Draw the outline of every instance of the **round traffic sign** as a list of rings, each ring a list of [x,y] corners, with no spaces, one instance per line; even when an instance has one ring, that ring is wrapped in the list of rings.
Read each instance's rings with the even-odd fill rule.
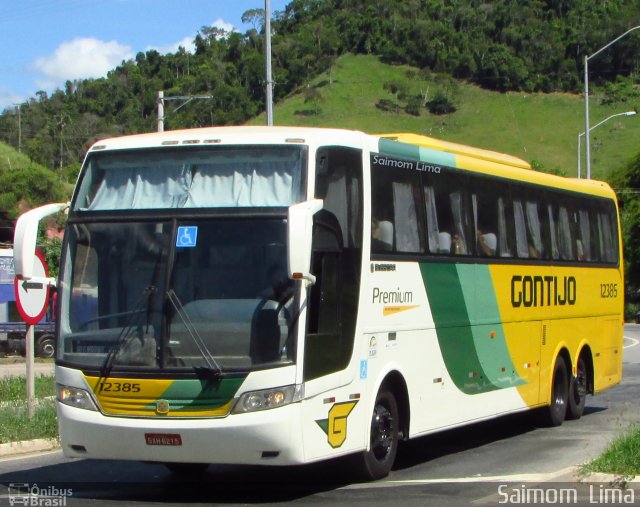
[[[16,277],[14,281],[14,292],[18,310],[25,323],[33,325],[39,323],[46,313],[49,296],[49,287],[46,283],[20,279]],[[43,254],[37,249],[34,258],[33,276],[42,280],[48,277],[48,269]]]

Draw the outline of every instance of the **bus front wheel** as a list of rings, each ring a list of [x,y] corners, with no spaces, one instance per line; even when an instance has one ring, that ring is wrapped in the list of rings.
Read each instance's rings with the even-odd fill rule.
[[[551,391],[551,398],[550,405],[546,408],[544,420],[545,424],[549,426],[558,426],[562,424],[566,416],[569,399],[569,377],[565,361],[562,356],[558,356],[555,363]]]
[[[359,461],[358,466],[360,477],[366,480],[376,480],[388,476],[395,460],[399,442],[399,413],[396,399],[392,392],[382,389],[377,396],[370,424],[370,448],[358,456]]]

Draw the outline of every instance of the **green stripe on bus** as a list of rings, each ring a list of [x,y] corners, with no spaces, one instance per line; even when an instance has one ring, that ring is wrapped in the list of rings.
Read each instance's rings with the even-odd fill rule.
[[[388,156],[393,156],[410,159],[442,165],[450,167],[457,167],[455,154],[449,153],[435,149],[404,143],[383,138],[379,140],[379,152]]]
[[[521,385],[525,383],[517,374],[509,352],[499,310],[489,266],[478,264],[458,264],[457,271],[466,307],[469,311],[469,320],[472,325],[471,329],[474,345],[481,364],[487,378],[492,384],[499,388]]]
[[[179,410],[192,409],[196,410],[211,409],[215,409],[225,405],[234,397],[246,377],[228,378],[215,381],[184,379],[175,380],[167,389],[160,398],[169,401],[173,410]],[[155,409],[155,402],[144,408]]]
[[[437,164],[452,167],[457,167],[456,162],[456,154],[449,153],[434,149],[425,147],[419,147],[419,152],[420,160],[434,164]]]
[[[390,156],[394,156],[411,159],[419,160],[420,154],[418,146],[399,142],[383,138],[380,138],[379,143],[379,149],[382,154]]]
[[[420,267],[435,325],[437,337],[446,367],[455,385],[466,394],[477,394],[498,389],[489,379],[482,366],[471,329],[468,311],[459,275],[455,264],[445,263],[422,263]]]

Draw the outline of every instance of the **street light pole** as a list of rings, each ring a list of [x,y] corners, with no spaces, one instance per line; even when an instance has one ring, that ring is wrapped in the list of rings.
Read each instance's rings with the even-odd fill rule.
[[[178,100],[184,102],[170,112],[173,114],[193,100],[198,99],[211,99],[214,97],[210,95],[198,95],[176,96],[172,96],[164,97],[164,91],[160,90],[158,93],[157,107],[158,105],[157,130],[159,132],[164,132],[165,120],[166,116],[164,110],[165,102],[168,101]]]
[[[589,98],[588,75],[588,62],[593,58],[632,32],[640,28],[640,26],[635,26],[613,40],[591,55],[585,55],[584,60],[584,70],[585,102],[585,153],[587,172],[587,179],[591,179],[590,139],[589,112]]]
[[[266,70],[266,103],[267,123],[268,127],[273,125],[273,84],[272,75],[271,52],[271,40],[270,17],[270,0],[265,0],[265,36]]]
[[[612,115],[601,121],[589,129],[590,131],[605,123],[613,118],[621,116],[633,116],[638,113],[634,110],[629,111]],[[585,132],[581,132],[578,136],[577,166],[577,177],[580,178],[581,176],[581,137],[585,136]]]

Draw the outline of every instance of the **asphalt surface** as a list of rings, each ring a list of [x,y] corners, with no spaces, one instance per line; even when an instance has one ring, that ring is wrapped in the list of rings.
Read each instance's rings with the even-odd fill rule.
[[[329,462],[299,467],[224,467],[212,465],[203,475],[176,476],[158,464],[103,460],[77,460],[64,458],[60,451],[0,458],[0,506],[15,502],[16,484],[62,487],[68,486],[73,494],[66,497],[58,495],[68,505],[148,505],[275,504],[290,503],[321,504],[362,504],[368,507],[394,505],[427,505],[431,507],[545,503],[567,503],[575,505],[640,505],[640,483],[632,484],[633,496],[617,497],[610,491],[616,478],[611,476],[592,477],[590,483],[580,484],[576,466],[597,456],[610,441],[631,425],[640,423],[640,412],[637,401],[640,384],[640,325],[625,326],[624,375],[622,384],[588,399],[585,414],[580,421],[568,421],[558,428],[538,428],[527,414],[519,414],[414,440],[402,447],[397,465],[387,479],[371,483],[350,483],[347,463]],[[544,488],[546,502],[526,500],[523,496],[537,488]]]

